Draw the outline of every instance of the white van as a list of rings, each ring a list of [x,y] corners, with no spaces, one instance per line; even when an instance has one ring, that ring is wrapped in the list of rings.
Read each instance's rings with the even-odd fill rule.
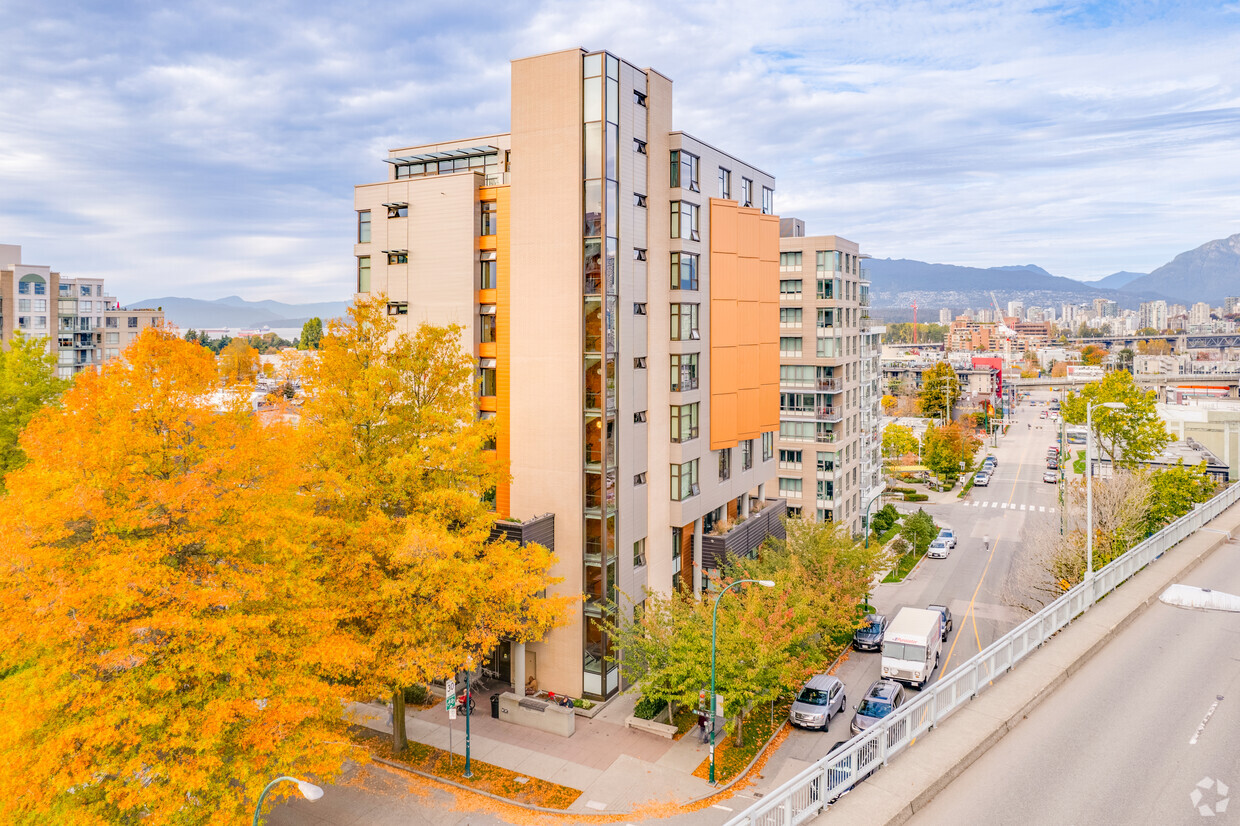
[[[903,682],[920,689],[928,682],[939,661],[942,643],[941,632],[942,616],[938,611],[907,607],[901,609],[888,627],[884,637],[881,654],[881,672],[883,677]]]

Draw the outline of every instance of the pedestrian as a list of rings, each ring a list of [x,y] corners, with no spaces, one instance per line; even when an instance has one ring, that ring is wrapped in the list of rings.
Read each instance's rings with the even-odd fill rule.
[[[987,553],[990,549],[990,540],[988,535],[984,535],[984,548]]]
[[[700,732],[701,742],[705,744],[708,740],[707,725],[707,716],[704,712],[699,710],[697,714],[698,718],[697,724]]]

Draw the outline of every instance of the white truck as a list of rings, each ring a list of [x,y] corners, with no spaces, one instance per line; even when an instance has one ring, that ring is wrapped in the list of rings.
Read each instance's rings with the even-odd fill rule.
[[[942,618],[938,611],[908,607],[903,607],[885,631],[881,653],[881,672],[883,677],[906,683],[919,689],[928,682],[939,661],[942,642],[941,628]]]

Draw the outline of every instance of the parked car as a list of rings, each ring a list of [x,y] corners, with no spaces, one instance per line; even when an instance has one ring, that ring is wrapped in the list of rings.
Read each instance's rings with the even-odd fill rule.
[[[1039,418],[1044,419],[1048,418],[1048,411],[1044,410],[1042,410],[1041,412],[1040,410]]]
[[[877,651],[881,649],[884,635],[888,622],[886,616],[879,614],[870,614],[865,616],[862,626],[854,632],[853,647],[860,651],[865,650]]]
[[[790,707],[789,720],[794,726],[820,729],[827,732],[832,717],[846,709],[846,699],[844,686],[838,678],[825,674],[819,674],[811,678],[801,690]]]
[[[1056,470],[1048,470],[1044,472],[1043,479],[1044,483],[1058,484],[1058,474]]]
[[[860,733],[890,714],[904,703],[905,693],[903,686],[893,680],[879,679],[870,686],[861,702],[855,708],[856,712],[851,723],[851,731],[855,734]]]
[[[990,474],[984,470],[975,474],[973,482],[974,486],[989,486]]]
[[[955,549],[957,542],[956,537],[953,530],[950,528],[942,528],[939,532],[936,538],[945,541],[949,547]]]
[[[945,641],[953,626],[953,619],[950,609],[945,605],[932,604],[927,606],[927,609],[938,611],[942,617],[942,640]]]
[[[855,753],[842,763],[828,770],[828,783],[833,786],[840,782],[853,781],[836,795],[828,799],[828,805],[834,804],[843,796],[854,789],[856,785],[881,768],[881,761],[876,761],[877,742],[871,741],[862,744]],[[836,742],[827,753],[829,758],[849,743],[845,740]],[[857,778],[860,771],[873,765],[873,771]]]
[[[997,458],[993,455],[987,455],[984,460],[984,463],[989,463],[994,466],[997,466],[998,464]]]
[[[1048,453],[1051,452],[1058,454],[1060,451],[1060,447],[1057,445],[1050,445],[1048,448]]]
[[[926,554],[929,558],[946,559],[950,553],[950,548],[947,542],[941,538],[937,538],[931,542]]]
[[[1049,457],[1046,464],[1047,469],[1051,469],[1058,470],[1059,466],[1059,461],[1057,457]]]

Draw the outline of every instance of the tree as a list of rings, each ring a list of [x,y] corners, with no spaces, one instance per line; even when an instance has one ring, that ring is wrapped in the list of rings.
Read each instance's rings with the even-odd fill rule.
[[[1207,472],[1205,461],[1195,467],[1186,466],[1181,458],[1176,465],[1150,473],[1149,479],[1152,490],[1145,522],[1145,532],[1152,534],[1191,511],[1196,504],[1207,501],[1215,495],[1217,485]]]
[[[1132,372],[1134,361],[1134,351],[1130,348],[1125,347],[1119,351],[1117,362],[1120,369],[1125,369]]]
[[[126,359],[79,375],[59,406],[43,408],[21,437],[29,462],[10,477],[11,490],[0,503],[0,708],[5,723],[0,729],[0,819],[5,822],[204,823],[246,819],[267,780],[282,773],[332,779],[346,758],[361,756],[347,743],[336,689],[323,676],[325,660],[341,649],[317,579],[322,565],[306,544],[310,514],[301,469],[287,458],[298,434],[279,422],[259,424],[242,402],[219,411],[208,399],[218,379],[212,354],[161,329],[149,328],[126,350]]]
[[[18,330],[6,349],[0,348],[0,494],[5,490],[4,477],[24,464],[25,455],[19,444],[19,435],[38,411],[58,399],[68,383],[56,377],[56,357],[49,352],[46,339],[39,337],[28,337]]]
[[[312,388],[300,417],[308,434],[304,462],[310,474],[309,489],[322,520],[316,542],[327,558],[326,580],[356,652],[339,667],[363,695],[387,692],[394,698],[394,748],[404,749],[404,688],[453,675],[471,662],[479,667],[501,637],[528,642],[564,620],[573,596],[540,594],[560,580],[551,576],[556,558],[541,546],[489,542],[494,519],[487,502],[503,474],[490,449],[495,423],[476,418],[476,362],[461,346],[460,327],[420,326],[413,335],[396,332],[395,321],[386,314],[386,296],[376,295],[352,305],[345,320],[333,320],[321,342],[319,357],[305,365]]]
[[[314,317],[305,322],[300,335],[297,341],[297,348],[301,350],[311,349],[315,350],[319,349],[323,333],[323,325],[320,318]]]
[[[884,415],[891,416],[898,405],[898,399],[893,395],[888,394],[882,396],[880,403]]]
[[[884,428],[882,435],[882,446],[883,456],[890,460],[896,460],[909,453],[916,453],[919,448],[919,442],[913,430],[909,427],[892,423]]]
[[[1157,394],[1153,391],[1144,391],[1135,385],[1132,374],[1126,371],[1114,371],[1101,380],[1084,386],[1079,394],[1070,391],[1063,405],[1062,413],[1065,421],[1072,424],[1086,424],[1087,406],[1105,402],[1119,402],[1125,404],[1127,409],[1094,408],[1092,419],[1095,443],[1100,455],[1115,467],[1134,468],[1158,455],[1174,439],[1167,431],[1156,410]]]
[[[1067,377],[1068,367],[1068,362],[1056,362],[1052,367],[1050,374],[1053,378]]]
[[[1081,363],[1088,366],[1094,366],[1101,365],[1108,352],[1105,348],[1092,344],[1090,344],[1081,350]]]
[[[946,426],[928,428],[925,434],[922,461],[931,470],[941,477],[955,479],[961,474],[961,462],[968,466],[972,464],[974,454],[982,442],[958,422],[949,422]]]
[[[960,382],[951,364],[946,361],[939,361],[923,372],[922,387],[919,397],[921,409],[925,416],[950,421],[953,407],[960,395]]]
[[[933,519],[924,509],[919,508],[917,512],[906,516],[898,534],[918,553],[924,553],[938,533],[938,528]]]
[[[219,372],[225,384],[248,383],[252,382],[256,379],[260,369],[261,361],[258,351],[252,347],[243,339],[238,338],[230,341],[228,345],[223,348],[219,355]]]
[[[1164,339],[1149,339],[1137,341],[1137,352],[1143,355],[1169,355],[1173,352],[1173,348],[1169,342]],[[1157,331],[1151,331],[1150,334],[1156,334]]]

